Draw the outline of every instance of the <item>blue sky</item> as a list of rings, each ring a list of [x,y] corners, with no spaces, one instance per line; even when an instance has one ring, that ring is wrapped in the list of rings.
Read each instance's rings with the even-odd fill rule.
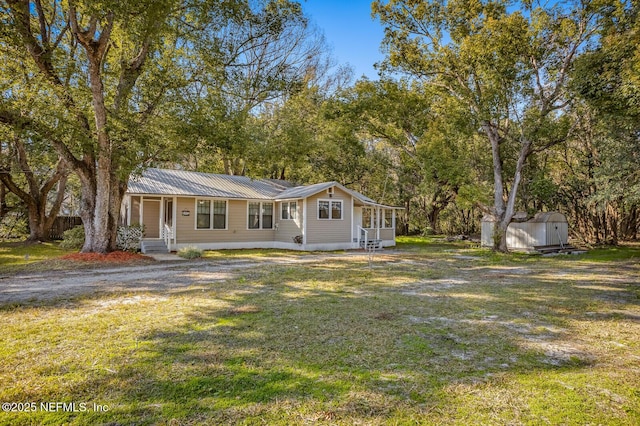
[[[380,52],[380,46],[383,36],[383,29],[379,22],[371,19],[371,0],[301,0],[304,11],[319,28],[324,32],[327,42],[333,49],[333,55],[340,64],[349,63],[354,70],[354,78],[360,78],[364,73],[369,79],[378,80],[377,72],[373,69],[373,64],[382,60],[383,56]]]

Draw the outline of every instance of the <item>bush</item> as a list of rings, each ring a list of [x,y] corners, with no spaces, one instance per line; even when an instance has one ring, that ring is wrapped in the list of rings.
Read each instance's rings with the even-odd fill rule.
[[[4,217],[0,218],[0,240],[25,240],[29,235],[29,227],[26,212],[19,210],[21,211],[11,211],[6,213]]]
[[[177,253],[180,257],[187,259],[194,259],[202,257],[203,251],[197,247],[189,246],[179,249]]]
[[[85,237],[84,226],[77,226],[73,228],[63,232],[63,240],[60,244],[60,247],[66,249],[81,249],[85,241]]]
[[[135,252],[140,248],[140,244],[143,237],[144,230],[142,225],[136,224],[137,225],[125,226],[119,226],[117,232],[116,244],[117,248],[124,251]]]

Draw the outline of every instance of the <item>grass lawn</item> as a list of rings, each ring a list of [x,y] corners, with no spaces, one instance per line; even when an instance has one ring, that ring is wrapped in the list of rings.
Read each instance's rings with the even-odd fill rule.
[[[459,243],[404,238],[396,251],[379,253],[371,270],[364,256],[300,265],[284,265],[238,270],[226,281],[167,291],[105,294],[60,301],[0,307],[0,402],[35,403],[35,412],[0,412],[0,424],[141,424],[408,424],[640,424],[640,249],[630,246],[616,256],[594,253],[578,256],[549,257],[495,254]],[[43,404],[54,402],[75,403],[75,407]]]
[[[79,254],[77,249],[65,249],[60,247],[58,242],[35,243],[15,242],[0,242],[0,274],[7,274],[7,280],[12,274],[48,271],[61,271],[82,269],[110,267],[137,264],[142,265],[153,263],[153,259],[142,257],[135,258],[128,253],[113,252],[106,256],[98,256],[90,254]],[[73,258],[68,258],[68,255],[78,255]]]
[[[25,269],[24,267],[35,263],[53,259],[70,253],[77,252],[77,250],[71,250],[60,248],[58,242],[36,243],[12,242],[2,242],[0,245],[0,272],[15,271]]]
[[[244,259],[249,260],[254,259],[269,258],[302,257],[313,257],[317,252],[285,250],[277,249],[240,249],[238,250],[205,250],[202,257],[205,259],[217,260],[232,259]],[[332,252],[335,253],[344,253],[344,250]]]

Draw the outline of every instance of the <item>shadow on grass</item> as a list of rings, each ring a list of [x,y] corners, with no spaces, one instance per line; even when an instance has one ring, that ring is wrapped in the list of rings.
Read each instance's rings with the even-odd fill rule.
[[[573,320],[601,321],[593,312],[603,312],[614,304],[637,306],[639,300],[630,283],[611,282],[603,275],[585,285],[579,269],[558,280],[546,270],[509,265],[489,266],[464,260],[451,269],[434,270],[438,265],[430,261],[412,265],[389,263],[368,271],[365,263],[334,263],[325,265],[274,267],[245,271],[232,280],[171,291],[156,290],[167,297],[191,302],[178,321],[164,323],[169,312],[158,312],[158,319],[136,338],[136,348],[112,361],[118,371],[97,374],[88,371],[86,380],[77,380],[69,394],[47,396],[77,401],[89,397],[113,406],[108,413],[78,413],[65,419],[79,424],[98,421],[115,424],[153,424],[175,420],[188,423],[249,423],[262,421],[285,424],[323,421],[329,423],[407,421],[412,418],[428,418],[434,421],[457,416],[452,388],[495,385],[509,375],[543,376],[549,372],[588,370],[598,355],[587,347],[568,342],[577,332]],[[23,417],[25,423],[55,418],[37,412],[31,417]],[[225,302],[213,308],[206,303],[213,298]],[[68,309],[79,309],[91,299],[84,299]],[[620,320],[635,320],[632,313]],[[534,421],[525,415],[517,421]],[[556,409],[560,412],[567,409],[560,403]]]

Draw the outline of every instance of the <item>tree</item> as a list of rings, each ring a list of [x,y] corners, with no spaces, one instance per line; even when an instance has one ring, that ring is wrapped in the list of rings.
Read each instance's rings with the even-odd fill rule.
[[[576,119],[582,131],[574,146],[574,169],[578,175],[577,179],[567,182],[583,189],[584,196],[581,222],[585,238],[591,242],[617,242],[619,238],[636,238],[640,227],[640,82],[638,71],[640,67],[640,3],[634,1],[610,4],[601,18],[602,26],[597,46],[579,58],[572,73],[571,87],[574,94],[580,101],[576,110]],[[576,196],[572,192],[569,197]]]
[[[6,95],[0,104],[0,178],[3,190],[7,190],[16,195],[27,213],[29,232],[28,241],[44,241],[48,239],[49,230],[58,213],[64,199],[67,179],[69,173],[65,165],[51,149],[46,137],[37,132],[34,126],[28,126],[30,120],[29,113],[35,109],[47,110],[40,116],[51,122],[55,122],[58,112],[56,107],[43,102],[34,88],[38,79],[34,74],[34,68],[24,67],[20,62],[4,61],[0,64],[0,86]],[[19,57],[19,53],[5,45],[0,48],[6,56]]]
[[[24,140],[22,135],[10,135],[14,138],[6,143],[6,152],[0,153],[0,182],[10,191],[18,197],[27,208],[29,229],[28,241],[45,241],[49,239],[49,230],[56,218],[64,200],[68,171],[63,161],[56,158],[52,160],[45,150],[43,155],[42,147],[29,147],[29,145],[39,145],[31,139]],[[28,155],[27,151],[40,150],[40,155]],[[50,196],[53,191],[54,197],[50,203]],[[30,159],[35,160],[35,164],[31,164]]]
[[[505,1],[484,1],[480,2],[391,0],[387,2],[375,1],[371,8],[385,26],[384,46],[388,54],[382,70],[401,72],[452,95],[472,115],[473,125],[483,133],[491,149],[493,164],[493,206],[489,211],[497,220],[494,238],[494,250],[507,251],[506,230],[515,212],[518,191],[524,168],[530,155],[542,151],[565,140],[570,129],[562,112],[569,104],[566,92],[568,75],[575,58],[596,33],[596,11],[590,5],[576,2],[566,5],[545,6],[532,2],[518,3],[521,10],[511,11]],[[512,173],[507,177],[508,160],[513,160]]]
[[[260,116],[271,115],[296,93],[316,87],[328,79],[329,69],[332,65],[324,39],[308,22],[299,3],[291,1],[255,1],[239,2],[225,26],[202,33],[194,41],[194,83],[183,90],[183,96],[186,101],[183,118],[186,125],[183,134],[185,139],[196,141],[193,151],[198,160],[198,170],[215,171],[238,175],[245,174],[252,155],[256,153],[265,136],[259,126]],[[201,159],[206,159],[206,166]]]
[[[108,1],[104,2],[79,1],[5,0],[0,7],[1,40],[3,61],[8,61],[7,51],[18,52],[11,59],[34,69],[38,84],[23,90],[34,90],[52,105],[60,105],[62,111],[56,118],[54,133],[63,127],[69,130],[69,138],[45,137],[64,163],[76,173],[80,179],[82,195],[80,213],[84,224],[86,239],[82,251],[104,252],[114,249],[121,201],[130,173],[162,148],[148,137],[156,133],[149,129],[161,127],[157,112],[169,89],[180,81],[172,55],[179,49],[179,39],[175,31],[182,22],[184,31],[197,15],[190,7],[191,3],[169,0],[152,0],[133,2]],[[5,102],[0,113],[6,123],[31,129],[40,134],[51,133],[40,116],[45,110],[23,113]]]

